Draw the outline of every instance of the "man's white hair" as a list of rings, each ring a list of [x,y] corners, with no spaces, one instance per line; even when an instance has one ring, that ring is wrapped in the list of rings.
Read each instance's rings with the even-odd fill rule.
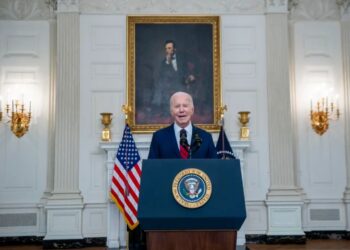
[[[185,92],[182,92],[180,91],[175,93],[171,96],[170,101],[170,108],[172,107],[174,98],[177,96],[181,95],[185,95],[188,99],[189,100],[192,107],[194,106],[193,101],[193,99],[191,95]]]

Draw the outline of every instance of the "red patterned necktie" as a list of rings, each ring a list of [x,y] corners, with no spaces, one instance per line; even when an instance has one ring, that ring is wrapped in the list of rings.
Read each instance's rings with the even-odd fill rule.
[[[188,159],[189,153],[189,149],[187,140],[186,131],[187,130],[183,129],[180,132],[180,154],[182,159]]]

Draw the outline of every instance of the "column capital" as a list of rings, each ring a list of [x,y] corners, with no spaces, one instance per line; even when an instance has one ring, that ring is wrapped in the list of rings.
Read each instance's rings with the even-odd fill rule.
[[[79,12],[79,4],[80,6],[79,0],[56,0],[57,2],[57,13],[65,13],[69,12],[70,13],[74,13]]]
[[[266,12],[267,14],[274,13],[288,13],[288,6],[289,2],[295,2],[299,0],[266,0]]]
[[[350,0],[337,0],[336,2],[340,8],[341,18],[344,21],[350,21]]]

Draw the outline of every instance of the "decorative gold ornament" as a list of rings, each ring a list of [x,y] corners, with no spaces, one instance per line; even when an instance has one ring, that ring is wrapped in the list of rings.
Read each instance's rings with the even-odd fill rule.
[[[224,127],[224,112],[227,111],[227,105],[222,105],[218,108],[218,112],[220,116],[220,119],[218,123],[220,126]]]
[[[125,120],[127,121],[129,116],[130,114],[131,116],[132,110],[131,106],[127,105],[128,104],[124,104],[123,106],[122,104],[122,112],[123,112],[125,116]]]
[[[241,111],[237,113],[241,116],[239,116],[239,120],[241,124],[240,133],[240,140],[249,140],[249,136],[250,130],[249,132],[249,127],[247,127],[247,125],[249,122],[249,116],[250,112],[248,111]]]
[[[13,100],[12,103],[11,113],[10,110],[10,105],[6,103],[6,113],[8,118],[10,118],[11,122],[11,131],[19,138],[23,136],[29,129],[29,125],[31,120],[31,101],[29,104],[29,109],[27,113],[25,110],[25,105],[17,100]]]
[[[317,134],[322,135],[328,130],[329,126],[329,121],[332,120],[338,120],[340,116],[340,112],[337,104],[337,108],[334,103],[335,102],[330,102],[330,106],[328,103],[328,98],[321,98],[316,104],[316,110],[313,110],[312,102],[311,100],[311,104],[310,115],[311,125],[313,129]]]
[[[101,139],[103,141],[111,141],[111,131],[109,127],[110,123],[111,125],[112,117],[111,119],[112,113],[100,113],[101,117],[102,115],[101,122],[104,126],[104,129],[102,130]]]

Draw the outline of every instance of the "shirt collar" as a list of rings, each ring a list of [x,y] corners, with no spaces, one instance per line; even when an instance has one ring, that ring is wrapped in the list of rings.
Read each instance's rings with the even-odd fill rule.
[[[190,124],[184,128],[186,131],[188,136],[189,133],[192,133],[192,123],[188,123]],[[174,124],[174,129],[176,134],[179,134],[181,129],[182,129],[180,126],[175,123]]]
[[[179,148],[180,134],[180,130],[183,129],[174,122],[174,127],[175,137]],[[189,144],[191,143],[192,133],[193,127],[191,122],[189,125],[184,128],[186,130],[187,136],[187,140]]]

